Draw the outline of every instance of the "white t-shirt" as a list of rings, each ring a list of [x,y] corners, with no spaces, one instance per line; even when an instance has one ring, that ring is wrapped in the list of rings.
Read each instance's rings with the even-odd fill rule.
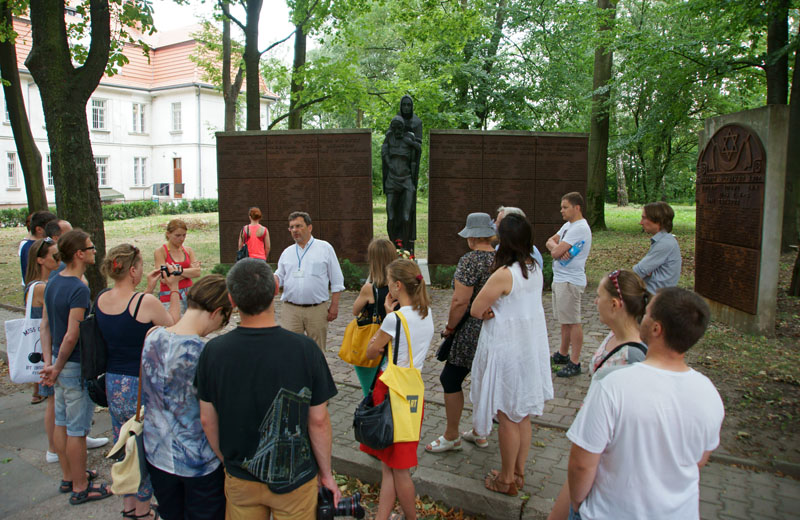
[[[696,371],[676,372],[656,368],[643,363],[636,363],[592,383],[588,394],[567,435],[572,442],[591,453],[602,453],[593,486],[579,510],[583,520],[610,519],[661,519],[688,520],[699,519],[699,469],[697,465],[705,451],[711,451],[719,445],[719,435],[724,413],[723,403],[713,383],[705,376]]]
[[[432,313],[429,307],[427,317],[423,318],[410,306],[400,307],[400,311],[406,319],[411,338],[414,367],[421,371],[434,333],[434,327]],[[397,365],[401,367],[410,367],[409,361],[407,340],[404,330],[401,324],[400,333],[401,337],[397,360]],[[385,316],[380,329],[394,338],[396,330],[397,317],[393,312]],[[396,342],[392,341],[392,349],[396,348]]]
[[[587,258],[590,252],[592,240],[591,230],[586,219],[581,219],[572,223],[567,222],[557,231],[561,241],[567,243],[571,246],[583,240],[585,242],[579,254],[570,260],[566,266],[562,266],[559,260],[553,259],[553,282],[558,283],[567,282],[581,287],[585,287],[587,283],[585,273],[585,266]]]

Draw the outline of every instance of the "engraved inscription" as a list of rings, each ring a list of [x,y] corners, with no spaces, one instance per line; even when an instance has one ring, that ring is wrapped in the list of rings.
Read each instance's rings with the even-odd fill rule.
[[[534,191],[535,181],[531,180],[490,179],[484,178],[482,183],[483,203],[481,210],[493,216],[497,208],[501,205],[520,208],[530,217],[534,215]]]
[[[258,206],[265,215],[268,211],[267,182],[266,178],[258,179],[218,179],[218,201],[220,209],[220,220],[242,220],[244,225],[248,221],[247,212],[251,206]]]
[[[762,214],[764,191],[764,184],[726,184],[702,184],[697,186],[697,225],[696,230],[697,238],[757,249],[761,248]]]
[[[358,182],[362,179],[355,177],[319,177],[319,212],[318,219],[323,220],[338,220],[344,218],[348,220],[371,219],[372,209],[372,196],[371,187],[363,183]]]
[[[458,220],[464,223],[469,213],[479,211],[482,199],[482,185],[480,179],[471,180],[448,178],[431,178],[429,182],[429,221],[451,221]],[[435,247],[432,243],[430,247]]]
[[[314,226],[315,236],[330,242],[339,257],[347,258],[352,262],[367,263],[367,248],[364,244],[364,237],[372,237],[372,219],[369,220],[346,220],[324,221],[315,221]]]
[[[353,177],[359,175],[371,176],[371,146],[369,134],[320,134],[318,138],[319,144],[319,176]]]
[[[463,219],[459,221],[445,221],[432,223],[429,227],[429,264],[448,264],[455,265],[463,254],[469,251],[468,245],[466,240],[456,234],[463,229],[466,218],[466,214]],[[447,244],[447,247],[434,247],[435,244]]]
[[[318,164],[319,156],[317,135],[269,135],[267,141],[267,163],[270,178],[287,177],[316,177],[318,173]]]
[[[481,179],[483,137],[479,135],[448,135],[430,134],[430,178],[444,178]]]
[[[536,140],[530,137],[522,136],[492,136],[486,135],[484,139],[483,152],[483,177],[490,179],[533,179],[535,174],[536,154]]]
[[[586,180],[588,171],[588,139],[581,137],[558,137],[542,136],[537,138],[536,157],[536,179],[557,180]]]
[[[313,220],[319,216],[319,187],[317,178],[269,178],[268,183],[268,195],[271,202],[268,214],[268,220],[287,220],[290,213],[294,211],[304,211],[310,214]]]
[[[266,175],[267,166],[266,149],[266,136],[244,136],[240,137],[220,136],[217,140],[217,170],[219,179],[236,178],[258,178]]]
[[[696,248],[696,260],[695,291],[711,299],[751,314],[756,314],[757,310],[759,259],[760,254],[757,250],[704,240],[698,240]]]

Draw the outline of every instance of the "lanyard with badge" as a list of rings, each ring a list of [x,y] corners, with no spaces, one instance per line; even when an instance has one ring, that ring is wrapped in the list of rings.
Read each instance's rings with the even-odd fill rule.
[[[301,268],[303,259],[307,253],[313,243],[315,239],[312,238],[311,240],[304,249],[304,251],[302,255],[299,254],[299,245],[296,244],[296,254],[298,261],[298,269],[293,273],[293,277],[298,278],[304,278],[304,273]]]

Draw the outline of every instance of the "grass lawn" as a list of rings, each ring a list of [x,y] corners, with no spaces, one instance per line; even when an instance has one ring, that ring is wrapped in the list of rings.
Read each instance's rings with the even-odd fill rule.
[[[768,338],[742,334],[715,322],[699,344],[689,352],[687,359],[715,382],[725,402],[726,414],[722,444],[731,454],[763,460],[778,459],[800,463],[800,336],[800,299],[787,297],[784,290],[779,290],[776,335]],[[650,242],[639,226],[641,206],[621,207],[606,205],[607,231],[594,232],[592,252],[587,263],[587,275],[592,291],[598,280],[614,269],[633,266],[647,251]],[[144,251],[146,263],[151,264],[154,250],[164,243],[163,227],[173,216],[164,215],[106,223],[107,248],[130,241]],[[21,228],[1,228],[0,233],[0,302],[20,306],[21,298],[18,244],[25,234]],[[195,249],[205,274],[218,262],[218,214],[180,214],[190,227],[186,243]],[[677,206],[673,232],[679,241],[683,259],[683,269],[679,285],[691,289],[694,283],[695,211],[693,206]],[[427,199],[419,198],[417,206],[417,257],[426,258],[428,246],[427,217]],[[374,236],[386,236],[385,198],[374,198]],[[779,283],[781,288],[787,288],[794,256],[788,253],[781,258]]]

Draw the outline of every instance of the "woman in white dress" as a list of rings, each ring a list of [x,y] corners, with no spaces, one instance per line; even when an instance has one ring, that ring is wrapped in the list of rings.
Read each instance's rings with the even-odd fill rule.
[[[472,316],[484,319],[472,368],[472,382],[470,396],[473,403],[473,425],[476,435],[485,436],[491,433],[493,417],[499,421],[498,433],[502,464],[501,471],[492,471],[485,479],[486,489],[513,496],[524,484],[524,471],[532,435],[530,416],[542,414],[545,401],[553,398],[552,376],[550,371],[548,338],[542,299],[543,278],[541,270],[529,255],[532,248],[532,228],[527,219],[518,215],[508,215],[502,220],[498,229],[500,244],[492,267],[493,273],[474,301],[471,310]]]

